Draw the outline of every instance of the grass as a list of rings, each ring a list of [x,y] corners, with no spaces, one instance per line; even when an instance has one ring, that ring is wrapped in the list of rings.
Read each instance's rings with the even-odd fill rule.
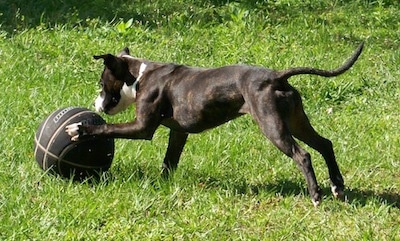
[[[0,2],[0,79],[2,95],[0,99],[0,191],[0,240],[41,240],[45,239],[78,240],[399,240],[400,194],[400,133],[398,125],[400,86],[398,81],[400,60],[399,41],[400,5],[395,1],[300,1],[296,0],[268,1],[141,1],[88,1],[77,4],[72,1],[41,1],[33,3],[6,0]],[[313,208],[307,193],[303,176],[292,161],[284,156],[263,137],[250,117],[246,116],[204,133],[190,136],[177,171],[169,181],[160,178],[160,168],[167,142],[168,129],[161,127],[151,142],[118,140],[116,154],[110,173],[97,183],[79,183],[46,174],[36,165],[33,154],[33,136],[40,122],[51,112],[63,106],[82,106],[90,108],[98,88],[97,83],[102,68],[101,63],[92,60],[92,54],[115,53],[127,45],[134,55],[153,60],[201,66],[219,66],[236,63],[245,63],[279,69],[307,65],[333,69],[347,58],[361,41],[366,41],[365,49],[360,59],[350,71],[340,77],[329,79],[306,76],[292,77],[291,82],[302,94],[306,110],[315,128],[333,141],[338,161],[347,185],[347,202],[334,201],[330,195],[326,167],[320,155],[309,148],[319,182],[326,194],[320,207]],[[108,122],[123,122],[133,119],[132,110],[116,116],[104,116]]]

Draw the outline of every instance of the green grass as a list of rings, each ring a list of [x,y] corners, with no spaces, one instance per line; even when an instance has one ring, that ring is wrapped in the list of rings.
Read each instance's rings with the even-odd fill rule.
[[[400,69],[400,7],[397,1],[301,1],[297,0],[232,2],[220,0],[182,1],[85,1],[78,4],[73,1],[42,1],[36,2],[0,0],[0,131],[0,240],[400,240],[400,130],[398,126],[400,109]],[[33,136],[40,122],[51,112],[63,106],[82,106],[91,108],[98,89],[97,82],[103,67],[90,56],[97,54],[116,53],[125,46],[129,46],[133,55],[153,60],[207,67],[243,63],[281,69],[293,66],[314,66],[322,68],[334,68],[346,60],[361,41],[366,41],[365,50],[353,68],[342,76],[330,79],[306,76],[293,77],[290,82],[301,91],[306,110],[315,128],[333,141],[338,161],[347,185],[345,202],[333,200],[329,190],[327,170],[322,157],[309,148],[318,179],[326,194],[320,207],[314,209],[307,194],[304,178],[293,162],[282,154],[263,137],[250,117],[246,116],[204,133],[190,136],[177,171],[169,181],[160,178],[160,166],[167,146],[168,129],[161,127],[151,142],[117,140],[116,153],[110,173],[97,183],[79,183],[46,174],[36,164],[33,154]],[[108,122],[124,122],[133,119],[133,109],[117,116],[104,116]]]

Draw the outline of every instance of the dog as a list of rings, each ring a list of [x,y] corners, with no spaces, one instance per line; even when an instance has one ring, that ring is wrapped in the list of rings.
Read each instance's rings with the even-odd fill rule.
[[[316,206],[321,202],[322,191],[317,182],[310,155],[296,142],[295,138],[302,141],[322,155],[328,168],[333,196],[340,199],[344,198],[344,181],[335,158],[332,142],[318,134],[311,125],[304,111],[300,94],[287,80],[292,76],[305,74],[332,77],[340,75],[352,67],[362,52],[365,43],[361,43],[350,58],[339,68],[332,70],[324,70],[308,67],[291,68],[279,71],[260,67],[244,65],[233,65],[215,68],[200,68],[170,63],[154,62],[130,56],[129,49],[125,48],[116,56],[108,54],[94,56],[95,60],[102,59],[105,66],[100,79],[101,91],[95,102],[96,111],[112,115],[119,113],[136,102],[136,117],[132,122],[116,124],[90,125],[75,123],[66,127],[66,131],[73,141],[92,136],[114,138],[137,139],[151,140],[157,128],[162,124],[170,129],[168,145],[162,167],[163,174],[167,175],[176,169],[189,133],[198,133],[213,128],[245,114],[250,114],[259,126],[263,134],[280,150],[289,157],[293,159],[305,177],[312,203]]]

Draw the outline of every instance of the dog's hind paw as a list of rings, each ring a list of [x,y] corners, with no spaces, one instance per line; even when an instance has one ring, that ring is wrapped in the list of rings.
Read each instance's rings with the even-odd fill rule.
[[[343,188],[340,188],[334,185],[332,185],[331,188],[332,193],[335,198],[342,200],[344,200],[344,196],[345,196]]]
[[[314,207],[318,207],[320,205],[321,201],[320,200],[316,200],[312,199],[312,204],[313,202]]]

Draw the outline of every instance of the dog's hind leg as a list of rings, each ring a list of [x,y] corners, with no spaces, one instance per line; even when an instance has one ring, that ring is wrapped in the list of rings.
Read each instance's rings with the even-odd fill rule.
[[[287,125],[278,113],[276,107],[278,107],[270,102],[267,106],[256,105],[260,108],[253,108],[253,114],[261,129],[265,136],[277,147],[285,154],[293,159],[305,177],[310,195],[314,206],[316,206],[320,203],[322,194],[317,182],[314,170],[312,166],[310,154],[300,147],[291,134]]]
[[[162,166],[162,173],[164,177],[168,177],[168,176],[172,170],[173,171],[176,169],[182,152],[187,139],[188,135],[187,133],[179,132],[172,130],[170,130],[169,141],[167,150]]]
[[[289,125],[290,131],[293,135],[293,136],[302,141],[320,153],[323,157],[325,161],[328,168],[331,184],[331,188],[333,195],[337,198],[342,199],[344,196],[344,181],[335,158],[332,142],[318,134],[311,125],[300,103],[294,110],[293,114],[290,118]]]

